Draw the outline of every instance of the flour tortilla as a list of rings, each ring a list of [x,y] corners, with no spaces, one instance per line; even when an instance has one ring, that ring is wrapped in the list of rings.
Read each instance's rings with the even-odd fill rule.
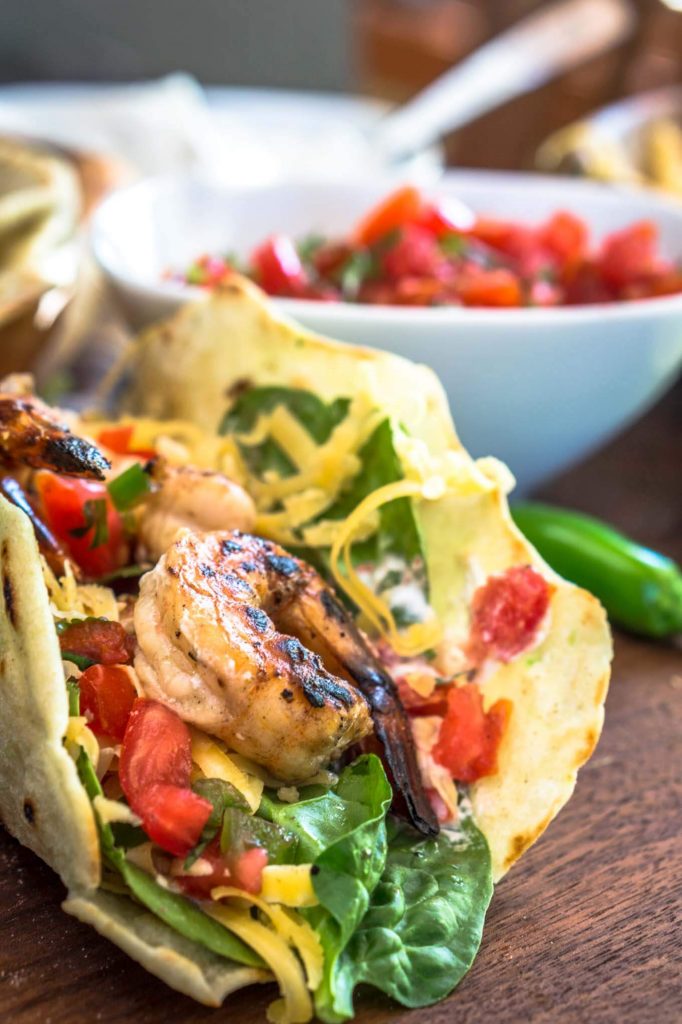
[[[101,879],[101,860],[94,813],[73,761],[62,744],[68,721],[68,703],[59,646],[31,523],[21,511],[0,496],[0,820],[15,837],[45,860],[61,877],[69,892],[63,909],[91,925],[175,989],[209,1005],[218,1005],[228,993],[250,984],[271,980],[269,973],[230,962],[185,939],[127,898],[97,890]]]
[[[433,372],[399,357],[317,337],[274,311],[260,291],[248,281],[236,280],[204,300],[185,307],[172,318],[142,334],[131,357],[133,372],[125,403],[127,411],[159,418],[187,419],[214,433],[235,393],[245,384],[307,388],[326,401],[365,392],[435,454],[458,452],[464,466],[462,492],[418,505],[417,512],[424,533],[432,605],[455,643],[467,637],[472,560],[483,577],[515,565],[531,564],[555,585],[547,630],[541,643],[526,656],[496,668],[483,685],[485,707],[504,697],[514,702],[511,720],[500,750],[499,772],[471,786],[474,814],[490,845],[497,880],[541,834],[572,794],[580,766],[590,757],[601,731],[612,649],[605,612],[593,596],[556,576],[512,523],[504,491],[508,476],[493,460],[471,461],[458,440],[442,387]]]

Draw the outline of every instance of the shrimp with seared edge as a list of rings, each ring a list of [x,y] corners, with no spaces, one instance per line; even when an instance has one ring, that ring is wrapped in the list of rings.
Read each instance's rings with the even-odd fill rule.
[[[250,495],[238,484],[219,472],[189,467],[171,466],[160,458],[151,469],[152,492],[137,509],[137,535],[144,554],[154,561],[158,560],[169,547],[180,529],[186,527],[197,532],[232,529],[250,531],[255,525],[256,511]]]
[[[433,834],[439,830],[419,774],[408,722],[391,679],[381,667],[349,615],[314,569],[272,542],[235,531],[198,535],[186,530],[177,538],[155,568],[142,578],[134,615],[138,649],[134,663],[145,694],[172,707],[181,717],[223,740],[229,747],[259,763],[281,780],[301,782],[372,731],[372,719],[397,787],[403,795],[412,821],[423,833]]]

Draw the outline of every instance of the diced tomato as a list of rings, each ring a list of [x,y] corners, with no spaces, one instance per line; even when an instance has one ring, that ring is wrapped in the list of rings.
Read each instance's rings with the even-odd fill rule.
[[[538,242],[534,231],[530,226],[489,218],[478,218],[470,231],[472,236],[497,251],[518,260],[538,249]]]
[[[204,865],[209,865],[211,869],[210,873],[195,874],[185,874],[182,860],[174,864],[171,872],[176,882],[187,894],[199,899],[208,899],[213,888],[230,884],[236,884],[233,878],[228,857],[221,853],[219,835],[201,852],[201,859]]]
[[[201,860],[210,866],[210,872],[195,875],[182,873],[184,866],[180,863],[175,865],[173,875],[176,881],[187,894],[200,899],[210,897],[211,890],[222,885],[231,885],[253,894],[258,894],[262,887],[262,872],[268,861],[268,852],[262,847],[251,847],[236,855],[221,853],[217,836],[201,854]]]
[[[435,237],[424,228],[414,225],[406,225],[401,231],[399,237],[382,256],[381,261],[384,274],[390,279],[397,281],[406,277],[431,277],[436,273],[439,266],[444,260]]]
[[[123,666],[97,664],[85,670],[79,680],[81,713],[85,715],[93,732],[97,735],[109,736],[119,742],[123,740],[127,723],[136,695],[136,691],[129,674]]]
[[[126,564],[129,556],[129,546],[126,539],[122,520],[111,499],[104,483],[64,477],[47,471],[40,471],[36,476],[36,484],[43,508],[44,517],[51,531],[62,543],[72,558],[88,576],[95,578],[112,572]],[[104,502],[106,538],[94,548],[95,532],[94,525],[87,529],[86,502],[91,502],[93,508],[101,507],[100,503]]]
[[[257,275],[258,282],[268,294],[278,296],[293,296],[307,284],[307,277],[296,248],[289,237],[276,235],[268,239],[252,253],[251,262]]]
[[[548,609],[552,588],[546,579],[530,566],[515,566],[498,575],[490,576],[486,582],[474,592],[472,603],[472,616],[469,646],[470,655],[477,661],[489,656],[507,663],[531,644]]]
[[[592,304],[613,301],[613,294],[611,289],[605,284],[598,266],[594,260],[587,260],[576,267],[564,272],[564,286],[565,304],[572,305]]]
[[[210,802],[190,791],[191,755],[191,736],[187,726],[174,711],[159,702],[137,697],[133,704],[123,738],[119,764],[119,781],[132,810],[141,817],[144,830],[155,843],[177,856],[184,856],[196,844],[212,810]]]
[[[378,204],[356,225],[352,238],[356,244],[371,246],[391,232],[408,224],[415,223],[420,217],[423,207],[423,200],[418,190],[412,186],[405,186],[400,188]]]
[[[317,273],[323,277],[334,278],[353,255],[356,250],[347,242],[327,242],[320,246],[313,255],[312,261]]]
[[[483,708],[482,690],[475,684],[468,684],[461,687],[453,687],[448,698],[448,710],[441,726],[439,737],[431,753],[437,762],[447,768],[455,780],[470,783],[482,777],[496,773],[499,746],[507,725],[512,705],[508,700],[497,701],[486,714]]]
[[[539,229],[538,234],[540,242],[545,249],[550,252],[559,266],[575,265],[583,260],[587,255],[589,236],[587,225],[578,217],[566,211],[560,211],[555,214]]]
[[[231,862],[231,869],[235,884],[240,888],[250,893],[257,894],[262,888],[262,872],[268,861],[267,851],[261,847],[253,847],[238,854]]]
[[[156,782],[182,787],[189,787],[191,770],[191,736],[187,725],[174,711],[159,702],[143,698],[136,698],[131,711],[123,741],[119,767],[119,775],[122,788],[132,807],[138,795]]]
[[[98,442],[115,454],[135,456],[147,460],[154,458],[156,454],[154,449],[135,448],[131,445],[134,429],[132,424],[122,424],[105,428],[100,431],[97,438]]]
[[[161,783],[156,783],[138,794],[132,807],[142,820],[142,827],[151,840],[163,849],[176,856],[186,856],[197,843],[212,811],[212,804],[189,788]]]
[[[458,292],[463,304],[469,306],[504,307],[516,307],[522,305],[523,300],[520,281],[509,269],[495,269],[462,275],[458,283]]]
[[[656,266],[657,227],[649,221],[641,221],[608,236],[602,244],[600,263],[601,273],[604,281],[613,288],[620,288],[653,274]]]
[[[447,199],[437,204],[428,203],[423,206],[418,218],[417,223],[439,239],[451,234],[460,235],[469,231],[472,225],[472,220],[467,211],[458,204],[448,204]]]
[[[59,634],[60,650],[82,655],[101,665],[127,664],[132,661],[135,643],[134,638],[126,632],[120,623],[104,619],[89,618],[72,622]]]

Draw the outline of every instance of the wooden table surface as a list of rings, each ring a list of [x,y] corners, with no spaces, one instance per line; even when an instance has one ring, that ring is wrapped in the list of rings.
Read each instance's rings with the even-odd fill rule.
[[[458,990],[441,1005],[409,1013],[370,993],[359,1000],[358,1018],[366,1024],[405,1021],[414,1024],[442,1024],[446,1021],[551,1024],[625,1022],[673,1024],[682,1020],[682,801],[680,730],[682,719],[682,656],[677,648],[617,635],[615,661],[603,736],[591,761],[582,771],[574,798],[546,833],[497,889],[491,906],[479,956]],[[3,832],[0,836],[0,1020],[14,1024],[123,1024],[134,1019],[141,1024],[204,1022],[228,1019],[244,1024],[262,1023],[273,988],[236,993],[223,1010],[209,1010],[171,991],[87,927],[60,912],[63,887],[47,867]],[[682,385],[644,419],[605,450],[554,483],[541,495],[598,514],[682,560]]]

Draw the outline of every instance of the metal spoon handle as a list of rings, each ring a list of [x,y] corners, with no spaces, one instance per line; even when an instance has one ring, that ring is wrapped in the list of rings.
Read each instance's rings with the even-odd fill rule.
[[[381,122],[374,141],[384,152],[395,158],[408,154],[514,97],[536,88],[553,77],[613,47],[627,37],[634,25],[634,12],[629,0],[558,0],[554,4],[531,15],[509,30],[501,34],[439,78],[416,97]]]

